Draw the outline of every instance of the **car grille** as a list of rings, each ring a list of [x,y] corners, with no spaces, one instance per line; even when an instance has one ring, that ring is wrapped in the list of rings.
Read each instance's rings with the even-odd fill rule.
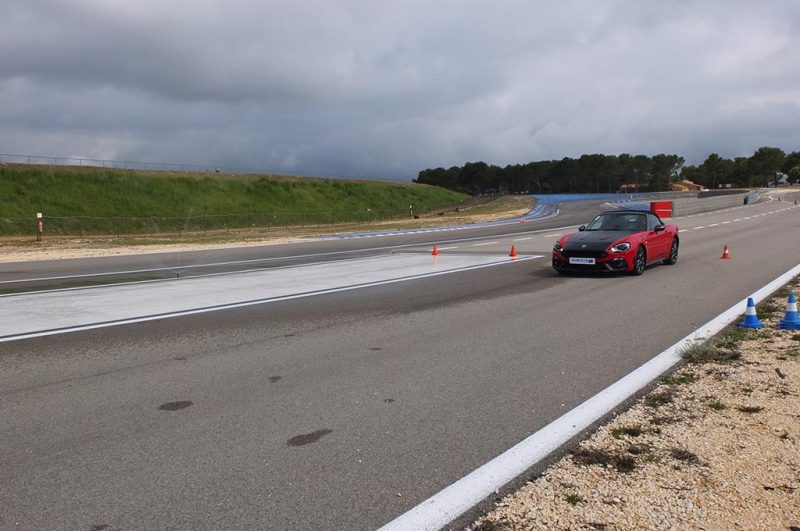
[[[564,250],[561,254],[566,257],[573,257],[596,258],[603,258],[607,257],[607,253],[603,251],[576,250]]]

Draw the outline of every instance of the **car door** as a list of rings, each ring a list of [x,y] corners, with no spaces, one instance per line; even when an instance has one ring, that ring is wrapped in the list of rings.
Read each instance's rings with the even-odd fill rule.
[[[667,257],[671,246],[672,235],[668,233],[664,230],[656,232],[655,227],[660,224],[663,224],[655,214],[647,214],[648,222],[648,255],[653,260]]]

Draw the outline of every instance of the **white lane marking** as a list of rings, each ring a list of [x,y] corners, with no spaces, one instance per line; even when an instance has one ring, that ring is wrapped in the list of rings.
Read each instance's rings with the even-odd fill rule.
[[[729,221],[723,221],[722,224],[728,224],[732,222]]]
[[[719,223],[713,223],[715,224],[711,224],[707,227],[715,227],[719,225]]]
[[[738,219],[734,219],[733,222],[738,222],[742,220],[742,218],[736,218]]]
[[[405,235],[410,235],[423,233],[457,231],[461,230],[479,228],[488,228],[509,225],[520,222],[517,220],[523,220],[527,219],[527,215],[520,218],[514,218],[497,222],[490,222],[478,224],[453,226],[436,227],[427,229],[409,229],[386,232],[368,233],[355,233],[336,235],[325,235],[324,238],[329,239],[355,239],[390,236]],[[546,215],[530,218],[529,221],[534,222],[545,220],[556,217],[560,214],[560,208],[556,207],[555,211]]]
[[[563,234],[558,233],[556,234],[545,235],[544,237],[552,238],[553,237],[559,237]]]
[[[492,242],[477,243],[472,245],[475,246],[485,246],[490,245],[497,244],[500,242],[496,241],[490,241]]]
[[[706,227],[704,226],[697,226],[699,227],[694,227],[693,230],[698,230],[703,229]]]
[[[533,239],[532,237],[524,237],[526,238],[520,238],[514,239],[511,241],[525,241]]]
[[[422,247],[435,242],[422,242],[338,251],[266,258],[196,264],[134,270],[126,270],[84,274],[47,277],[40,277],[12,280],[0,281],[0,285],[5,284],[88,278],[167,271],[182,271],[188,269],[205,268],[210,267],[268,262],[284,260],[310,258],[328,256],[345,255],[357,253]],[[480,240],[495,236],[476,236],[444,240],[442,243],[459,243]],[[538,229],[521,232],[515,234],[532,234],[539,235],[543,232],[554,230],[569,230],[570,226],[545,229]],[[146,254],[165,254],[163,253],[142,253]]]
[[[438,250],[450,250],[457,249],[460,247],[456,246],[449,246],[447,247],[437,247]]]
[[[151,304],[149,311],[146,305],[136,308],[134,303],[126,302],[122,294],[126,291],[137,299],[143,298],[138,291],[122,290],[116,286],[103,286],[83,289],[87,296],[83,299],[77,299],[72,294],[54,298],[52,293],[35,292],[6,303],[0,311],[0,339],[0,343],[37,337],[199,314],[371,287],[514,263],[543,257],[543,255],[531,255],[521,257],[496,259],[492,257],[449,257],[451,268],[410,274],[392,278],[392,271],[414,271],[414,264],[397,264],[393,270],[384,265],[385,260],[372,260],[375,264],[371,273],[373,280],[336,286],[335,282],[355,278],[351,267],[344,276],[328,272],[325,279],[325,271],[312,267],[306,268],[305,277],[298,273],[289,273],[290,277],[295,279],[294,285],[280,284],[268,271],[239,275],[246,282],[239,286],[239,294],[256,298],[248,300],[236,300],[233,285],[221,286],[217,283],[197,282],[193,279],[171,281],[172,289],[160,290],[144,302]],[[433,266],[425,266],[420,270],[442,267],[443,261],[434,259]],[[38,323],[47,323],[54,328],[46,329],[32,328]],[[58,310],[59,303],[73,309],[71,313]],[[193,306],[200,299],[206,306]],[[318,279],[317,289],[309,279]],[[215,301],[211,295],[227,297]],[[259,292],[258,279],[261,279],[261,298]],[[58,315],[61,321],[54,321],[53,315]],[[175,304],[190,304],[182,308]],[[176,289],[185,293],[182,298]],[[359,278],[365,278],[365,274],[359,274]],[[204,285],[206,292],[201,294]],[[189,293],[196,298],[191,300]],[[27,330],[18,327],[27,326]]]
[[[686,232],[689,230],[687,229],[682,229],[678,231],[679,233]]]
[[[744,299],[713,319],[627,375],[532,435],[382,527],[378,531],[427,530],[437,530],[445,526],[493,492],[521,474],[587,428],[680,361],[680,351],[695,342],[710,338],[742,315],[748,301]],[[753,294],[756,304],[789,281],[800,272],[799,264]]]

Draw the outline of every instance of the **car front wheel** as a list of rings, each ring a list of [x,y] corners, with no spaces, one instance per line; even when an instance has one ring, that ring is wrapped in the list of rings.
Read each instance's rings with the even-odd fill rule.
[[[668,257],[663,262],[668,265],[673,265],[677,262],[679,250],[679,243],[677,239],[673,239]]]
[[[642,274],[644,272],[646,265],[646,256],[645,249],[640,246],[637,251],[633,261],[633,267],[630,273],[637,276]]]

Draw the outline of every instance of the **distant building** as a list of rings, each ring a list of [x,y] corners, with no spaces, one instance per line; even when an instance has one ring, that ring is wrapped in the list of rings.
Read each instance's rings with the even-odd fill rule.
[[[641,185],[633,183],[628,184],[628,183],[621,185],[618,191],[618,193],[630,193],[638,191],[638,190],[641,186]]]
[[[686,179],[679,181],[670,183],[670,190],[678,192],[697,191],[701,191],[705,189],[705,187]]]

